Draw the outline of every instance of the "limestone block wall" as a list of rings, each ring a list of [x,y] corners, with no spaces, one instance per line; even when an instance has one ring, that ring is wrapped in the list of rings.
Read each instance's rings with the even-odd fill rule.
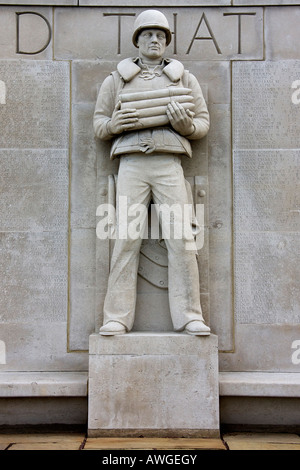
[[[298,95],[299,89],[300,57],[295,47],[299,33],[295,24],[300,13],[299,7],[265,7],[264,60],[255,62],[234,62],[232,70],[233,205],[234,239],[234,302],[235,324],[235,353],[222,358],[223,370],[231,370],[299,372],[299,366],[295,360],[295,349],[299,335],[299,317],[300,310],[298,289],[300,274],[298,265],[299,205],[299,120],[300,112]]]
[[[300,110],[299,1],[245,0],[225,0],[150,2],[146,0],[114,1],[110,4],[102,0],[0,0],[0,284],[0,340],[6,355],[0,359],[0,371],[86,372],[88,365],[88,337],[99,326],[109,267],[109,244],[96,238],[96,210],[99,204],[107,201],[108,176],[117,173],[117,162],[109,161],[109,146],[93,139],[92,116],[99,86],[122,58],[137,55],[131,40],[131,32],[135,16],[145,8],[158,7],[167,15],[173,31],[173,40],[167,51],[169,56],[179,59],[199,79],[206,97],[211,117],[211,131],[203,141],[194,145],[194,159],[182,162],[186,176],[192,180],[195,200],[205,205],[205,244],[200,256],[201,293],[205,314],[219,342],[221,372],[280,372],[299,373],[300,315],[299,293],[300,165]],[[136,329],[170,329],[166,292],[158,292],[140,278],[139,283],[139,308]],[[149,324],[143,313],[153,292],[161,309]]]

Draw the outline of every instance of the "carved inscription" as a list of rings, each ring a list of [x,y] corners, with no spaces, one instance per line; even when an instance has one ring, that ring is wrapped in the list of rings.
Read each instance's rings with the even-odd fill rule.
[[[291,86],[299,75],[300,61],[287,61],[281,62],[244,63],[233,63],[233,121],[234,143],[235,148],[244,149],[251,149],[256,148],[261,149],[284,148],[288,149],[299,148],[300,122],[299,107],[295,105],[291,99]]]
[[[65,321],[67,309],[67,287],[68,283],[67,266],[67,233],[57,232],[32,233],[28,232],[0,232],[0,244],[1,248],[0,265],[2,294],[0,298],[0,319],[1,323],[22,322],[28,322],[32,324],[36,321]]]
[[[118,20],[117,25],[118,25],[118,29],[117,34],[118,37],[117,54],[120,54],[121,52],[121,47],[122,29],[122,21],[121,21],[123,16],[135,16],[135,13],[103,13],[103,15],[104,17],[109,16],[116,16]]]
[[[233,64],[233,130],[235,151],[234,156],[234,214],[235,236],[235,310],[238,323],[281,323],[294,324],[299,323],[299,278],[300,274],[297,254],[299,253],[300,205],[299,167],[300,161],[299,135],[300,131],[299,109],[291,98],[291,92],[299,74],[299,61],[248,63],[237,63]]]
[[[241,60],[252,59],[263,59],[263,9],[250,7],[245,10],[226,8],[203,8],[199,7],[189,8],[184,7],[172,10],[164,8],[160,9],[167,17],[173,36],[172,41],[168,49],[168,54],[177,56],[178,60],[229,60],[237,58]],[[125,10],[114,8],[107,8],[91,9],[81,8],[80,15],[70,15],[68,11],[61,9],[55,11],[56,32],[63,28],[66,34],[62,35],[55,34],[55,56],[59,59],[103,59],[110,60],[117,55],[118,59],[133,55],[135,50],[132,44],[131,37],[133,25],[139,10],[129,8]],[[86,35],[87,30],[96,31],[93,35]]]
[[[257,323],[262,324],[299,324],[300,294],[299,282],[300,274],[300,267],[297,255],[300,251],[300,240],[299,233],[283,232],[238,232],[235,236],[235,314],[238,322],[249,324]]]
[[[218,41],[222,41],[222,36],[220,33],[220,25],[214,29],[208,17],[210,13],[206,13],[202,11],[194,11],[196,18],[200,12],[199,21],[194,29],[190,30],[194,33],[190,38],[189,44],[185,54],[190,55],[192,47],[193,47],[196,41],[211,41],[218,55],[223,55]],[[258,14],[254,11],[244,12],[226,12],[220,12],[224,19],[224,25],[226,28],[226,17],[231,16],[235,16],[238,18],[236,32],[235,42],[237,46],[235,53],[239,55],[243,54],[242,42],[243,28],[246,22],[242,23],[242,17],[249,16],[255,16]],[[182,20],[182,15],[173,12],[173,20],[169,23],[173,25],[173,53],[176,54],[179,52],[178,48],[178,44],[182,43],[182,37],[180,37],[178,41],[179,25]],[[121,55],[122,33],[122,18],[125,16],[135,16],[135,13],[103,13],[103,16],[116,16],[118,19],[118,44],[117,53]],[[217,35],[221,39],[217,40]]]
[[[51,26],[48,20],[40,13],[28,11],[16,12],[16,31],[17,35],[16,42],[16,53],[32,55],[38,54],[45,50],[51,42],[52,32]],[[222,27],[233,29],[233,25],[226,21],[226,17],[231,16],[236,16],[238,20],[235,27],[235,37],[233,42],[237,45],[236,50],[232,54],[242,55],[245,51],[243,50],[242,39],[244,32],[244,27],[247,28],[246,21],[242,22],[242,17],[251,16],[256,16],[257,12],[253,11],[242,12],[238,11],[230,12],[225,11],[220,13],[224,20],[224,25],[213,27],[207,14],[203,9],[200,13],[197,25],[191,28],[192,35],[190,37],[189,44],[185,54],[190,55],[192,47],[198,42],[202,41],[206,42],[211,41],[217,54],[222,55],[223,53],[218,42],[223,42],[222,34],[219,33]],[[40,17],[45,23],[47,30],[48,36],[47,40],[43,40],[43,46],[38,48],[34,51],[22,50],[20,43],[20,25],[23,15],[35,15]],[[123,17],[135,17],[137,13],[131,12],[124,12],[116,11],[114,12],[103,12],[103,17],[115,17],[117,21],[111,23],[114,31],[114,35],[117,36],[117,51],[112,51],[118,54],[122,54],[122,46],[124,42],[124,38],[122,32]],[[173,23],[173,55],[178,53],[178,46],[183,42],[182,33],[179,33],[179,27],[183,20],[182,15],[174,12],[171,24]],[[198,12],[194,16],[198,16]],[[104,42],[108,45],[107,41]]]
[[[238,11],[229,12],[227,11],[221,12],[221,16],[223,15],[224,21],[224,25],[212,26],[211,20],[203,9],[199,16],[199,20],[196,26],[191,26],[191,34],[188,47],[185,54],[190,55],[192,48],[196,42],[205,41],[211,41],[218,55],[222,55],[223,53],[218,42],[223,42],[223,38],[220,29],[225,28],[235,29],[235,37],[233,42],[237,45],[236,50],[231,53],[241,55],[244,53],[242,39],[244,32],[248,25],[242,18],[248,16],[257,16],[256,11],[248,11],[244,12]],[[31,11],[16,12],[16,53],[21,54],[32,55],[39,54],[45,50],[50,44],[52,37],[52,29],[50,23],[42,14]],[[38,46],[36,50],[24,50],[20,45],[20,27],[23,15],[34,15],[40,17],[45,24],[48,37],[43,40],[43,46]],[[136,17],[136,12],[129,12],[113,11],[111,12],[103,12],[103,17],[115,17],[117,21],[111,24],[114,31],[114,35],[117,36],[117,49],[115,53],[122,54],[122,45],[124,42],[124,38],[122,34],[123,17]],[[178,47],[181,43],[183,38],[181,32],[178,40],[179,26],[183,19],[181,13],[174,12],[171,24],[173,23],[173,54],[178,54]],[[235,27],[225,19],[230,16],[236,16],[238,20]],[[195,17],[197,17],[198,11],[195,11]]]
[[[284,323],[293,324],[299,322],[299,304],[300,292],[298,279],[300,275],[298,258],[299,248],[300,212],[300,150],[287,150],[240,150],[234,152],[234,202],[235,252],[235,312],[239,323]]]
[[[6,106],[0,106],[1,133],[0,138],[0,148],[67,148],[69,143],[69,68],[67,63],[40,61],[22,61],[13,60],[0,62],[0,79],[6,83]]]
[[[300,231],[300,150],[258,151],[260,150],[236,151],[234,155],[234,214],[235,230],[240,231]]]
[[[0,150],[1,169],[0,174],[0,231],[54,231],[67,229],[68,221],[68,152],[64,150],[32,150],[11,149],[7,150]]]
[[[19,54],[33,55],[38,54],[42,52],[47,48],[50,43],[52,35],[52,31],[51,26],[48,20],[42,14],[35,12],[26,11],[24,12],[16,12],[16,53]],[[47,38],[44,42],[43,46],[33,51],[23,50],[22,49],[20,45],[20,27],[21,17],[24,15],[34,15],[39,17],[45,23],[47,32]]]

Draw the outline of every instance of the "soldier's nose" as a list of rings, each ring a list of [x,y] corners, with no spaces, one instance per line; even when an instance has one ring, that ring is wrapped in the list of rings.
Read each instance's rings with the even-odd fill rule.
[[[159,42],[158,39],[157,35],[153,35],[151,39],[152,42],[158,43]]]

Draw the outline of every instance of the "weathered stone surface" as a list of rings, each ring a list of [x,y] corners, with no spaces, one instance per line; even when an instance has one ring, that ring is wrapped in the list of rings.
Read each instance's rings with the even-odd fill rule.
[[[235,349],[233,354],[220,354],[220,371],[261,371],[288,372],[299,373],[299,364],[293,363],[293,355],[296,350],[292,348],[293,342],[300,339],[300,329],[299,322],[292,325],[284,324],[284,312],[283,312],[281,321],[273,324],[257,324],[235,324]]]
[[[204,338],[198,337],[193,337],[184,333],[180,333],[170,332],[166,333],[162,332],[135,332],[120,336],[116,336],[108,338],[103,338],[96,334],[91,335],[89,339],[89,355],[109,355],[127,355],[131,356],[132,354],[139,355],[176,355],[180,349],[180,355],[191,355],[200,353],[203,347],[206,351],[206,348],[216,344],[217,338],[213,335]],[[205,359],[205,355],[201,355],[202,359]],[[210,344],[210,338],[212,338],[212,342]],[[155,342],[155,349],[153,346]]]
[[[294,59],[299,59],[299,51],[297,46],[300,40],[300,31],[299,27],[300,15],[300,7],[274,7],[272,8],[267,8],[265,20],[266,28],[266,58],[269,60]],[[299,4],[299,1],[295,0],[294,2],[287,1],[288,4]],[[296,73],[294,78],[291,75],[291,81],[295,80],[299,78]]]
[[[210,313],[212,330],[218,335],[220,350],[231,350],[233,346],[232,320],[233,316],[232,293],[232,270],[232,179],[231,146],[231,120],[229,104],[215,104],[210,106],[211,129],[208,136],[208,166],[209,196],[209,264],[210,274],[209,278],[210,286]]]
[[[160,290],[139,276],[138,279],[137,290],[138,292],[136,308],[136,313],[133,331],[173,331],[173,327],[170,314],[168,292],[167,290]]]
[[[298,280],[300,275],[300,269],[296,253],[299,253],[299,233],[279,232],[236,232],[235,237],[235,310],[236,318],[239,323],[256,323],[271,324],[275,323],[292,324],[299,324],[300,297]]]
[[[69,324],[69,346],[70,350],[88,350],[88,336],[95,331],[95,294],[96,272],[96,258],[95,254],[96,246],[96,235],[94,229],[72,229],[70,239],[70,259],[71,263],[70,270],[70,301]]]
[[[0,117],[2,125],[2,131],[0,137],[0,148],[29,148],[34,149],[53,148],[68,148],[69,142],[69,69],[68,64],[61,62],[39,61],[24,61],[12,60],[10,61],[0,61],[0,78],[5,82],[7,90],[6,95],[6,104],[0,107]]]
[[[242,424],[244,429],[248,426],[253,428],[258,426],[270,429],[273,424],[277,430],[282,429],[283,431],[289,428],[297,427],[300,419],[300,399],[296,398],[292,399],[283,397],[274,398],[258,397],[225,397],[221,399],[221,419],[224,424],[233,425],[236,429],[238,425]],[[272,450],[276,450],[274,445]]]
[[[52,47],[50,45],[53,27],[52,14],[52,9],[48,7],[26,6],[21,6],[17,7],[11,6],[1,6],[0,27],[0,41],[1,45],[0,54],[0,59],[22,59],[39,60],[52,59]],[[0,4],[21,5],[22,2],[6,1],[1,0]],[[41,51],[46,45],[46,49]]]
[[[194,75],[195,75],[201,85],[205,100],[209,106],[217,104],[229,104],[231,99],[230,92],[231,87],[230,68],[230,63],[227,61],[191,61],[187,58],[184,62],[185,68],[189,70]]]
[[[87,407],[87,399],[80,397],[55,397],[25,398],[20,399],[8,398],[0,399],[0,407],[1,423],[5,426],[18,426],[27,427],[35,425],[56,425],[71,425],[75,426],[79,424],[86,425]],[[60,432],[60,436],[51,435],[40,435],[39,438],[34,435],[30,434],[26,440],[24,433],[19,433],[9,444],[16,443],[11,449],[30,450],[51,450],[61,450],[61,445],[63,437]],[[69,438],[66,442],[65,448],[71,450],[75,450],[79,449],[80,443],[78,437],[75,438],[68,433]],[[36,445],[31,441],[36,437]]]
[[[211,229],[210,238],[210,256],[209,260],[210,272],[210,324],[213,331],[218,334],[219,342],[219,347],[221,351],[231,351],[234,346],[234,341],[233,320],[234,316],[233,297],[233,290],[232,241],[232,235],[231,231],[221,227],[220,229],[216,228]]]
[[[47,313],[45,313],[45,318],[36,320],[28,314],[26,318],[21,322],[13,322],[1,323],[1,338],[5,338],[6,348],[6,364],[0,365],[0,371],[34,371],[44,372],[84,371],[88,369],[88,355],[82,352],[70,353],[68,349],[67,325],[66,321],[52,321],[46,317]]]
[[[234,147],[238,149],[280,149],[284,148],[289,149],[299,148],[299,134],[300,130],[299,107],[293,103],[292,98],[293,93],[292,84],[299,75],[300,61],[291,61],[267,62],[257,62],[249,64],[239,62],[233,64],[233,119],[234,125],[233,129]]]
[[[294,373],[256,372],[222,372],[219,374],[220,392],[220,396],[251,396],[262,397],[266,396],[271,397],[291,397],[298,398],[300,390],[300,374]]]
[[[300,149],[298,150],[278,150],[266,151],[252,150],[236,151],[234,155],[234,179],[235,191],[234,218],[236,231],[273,231],[300,232],[300,185],[299,181],[300,173]]]
[[[101,240],[97,235],[96,242],[96,288],[95,311],[95,331],[99,331],[100,326],[103,324],[103,308],[104,300],[107,288],[110,261],[110,257],[112,252],[113,246],[112,240]],[[102,204],[106,204],[108,200],[108,176],[102,176],[101,165],[101,159],[97,157],[97,188],[96,193],[97,207]],[[105,153],[109,161],[109,152]],[[97,217],[97,225],[101,218]],[[112,179],[115,172],[114,172],[111,175]]]
[[[234,166],[235,171],[234,218],[236,230],[235,239],[235,310],[237,321],[241,323],[281,323],[290,324],[297,323],[299,319],[299,294],[296,280],[299,276],[298,263],[295,255],[298,251],[299,226],[298,175],[300,154],[298,150],[256,151],[235,151]]]
[[[72,60],[72,100],[73,104],[88,103],[95,105],[100,87],[105,78],[114,70],[116,69],[118,62],[114,56],[113,60],[106,61],[102,60]]]
[[[0,372],[0,397],[35,397],[42,396],[46,397],[53,396],[59,397],[64,396],[74,396],[78,397],[87,395],[87,372],[36,372],[32,373],[28,372]]]
[[[235,303],[235,353],[231,355],[222,355],[221,368],[229,370],[262,370],[295,371],[295,366],[292,362],[291,344],[300,335],[296,326],[299,322],[299,291],[296,279],[300,279],[297,259],[299,232],[298,170],[299,166],[299,124],[297,104],[293,100],[293,82],[298,76],[299,62],[292,60],[274,62],[254,63],[245,67],[240,63],[233,64],[233,112],[234,160],[234,203],[235,251],[234,255]],[[271,27],[271,17],[277,9],[267,9],[269,16],[269,28]],[[284,24],[284,18],[280,17],[280,24]],[[271,37],[269,29],[266,36]],[[291,34],[294,30],[292,21]],[[288,10],[280,9],[283,13]]]
[[[239,9],[225,8],[218,9],[194,7],[191,15],[191,8],[181,8],[173,12],[169,9],[159,8],[167,16],[171,27],[176,33],[175,38],[169,48],[169,55],[175,54],[179,60],[229,60],[233,59],[246,60],[263,58],[263,23],[262,8],[247,7],[247,15],[238,16]],[[107,60],[118,53],[119,59],[137,55],[137,49],[132,45],[131,36],[134,19],[145,8],[109,8],[105,7],[96,9],[82,8],[71,11],[60,8],[55,9],[55,59],[64,59]],[[185,27],[189,23],[189,34]],[[239,30],[239,18],[241,18],[241,26]]]
[[[97,335],[91,335],[90,342],[89,396],[89,433],[93,433],[114,431],[116,434],[122,432],[124,436],[139,429],[148,432],[167,430],[185,434],[190,430],[199,432],[199,436],[210,433],[218,434],[219,422],[218,423],[217,338],[213,336],[203,338],[177,334],[150,334],[132,333],[127,335],[111,338],[103,338]]]
[[[64,150],[23,150],[9,149],[0,151],[0,185],[1,189],[0,210],[0,231],[54,231],[68,229],[68,188],[69,184],[68,157],[68,152]]]
[[[96,145],[92,125],[94,106],[87,104],[75,104],[72,109],[72,154],[71,158],[72,164],[71,195],[71,228],[95,228],[96,216]]]
[[[2,295],[0,301],[0,321],[5,323],[20,322],[34,322],[46,319],[50,322],[66,320],[67,306],[67,236],[66,232],[44,232],[40,233],[20,232],[0,232],[1,248],[1,257],[0,262],[2,277]]]

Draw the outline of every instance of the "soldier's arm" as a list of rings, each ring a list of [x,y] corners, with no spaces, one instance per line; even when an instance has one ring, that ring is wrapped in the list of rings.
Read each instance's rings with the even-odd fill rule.
[[[96,103],[93,121],[93,125],[95,134],[99,139],[104,140],[110,140],[113,136],[109,129],[109,123],[115,107],[114,84],[113,78],[110,74],[104,81],[100,89]]]
[[[135,109],[121,109],[121,103],[114,104],[116,100],[114,82],[112,76],[108,76],[103,83],[100,90],[96,104],[93,123],[94,127],[95,135],[102,140],[108,140],[121,133],[133,129],[138,119],[138,114]]]
[[[189,139],[194,140],[203,138],[208,132],[210,125],[210,120],[206,102],[205,102],[201,88],[195,76],[189,73],[189,88],[192,89],[192,93],[194,100],[195,107],[193,111],[195,112],[195,116],[193,117],[193,121],[194,131],[190,135],[186,136]]]

